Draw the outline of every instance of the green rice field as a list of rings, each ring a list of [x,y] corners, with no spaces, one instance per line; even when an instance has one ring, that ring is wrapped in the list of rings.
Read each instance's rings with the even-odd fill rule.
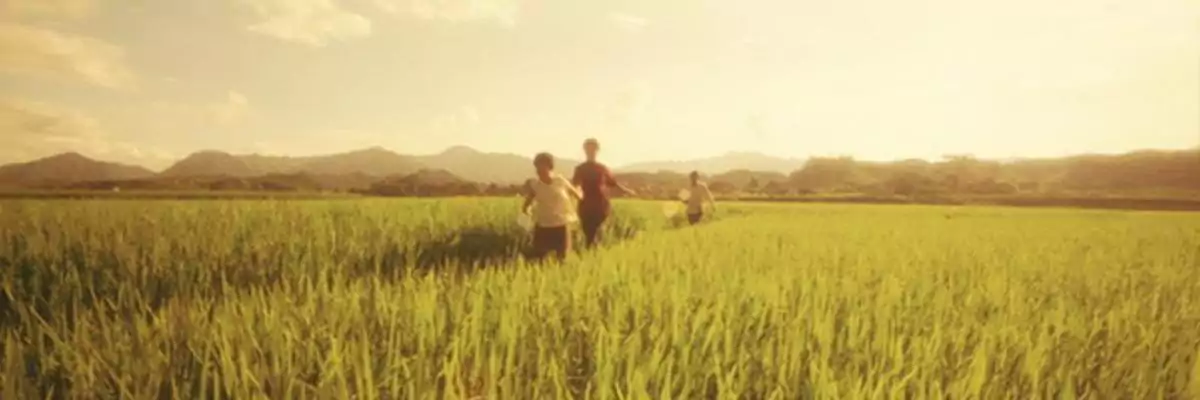
[[[1200,399],[1200,213],[922,206],[726,203],[712,221],[689,228],[657,202],[619,201],[602,248],[574,255],[562,264],[523,261],[528,235],[515,222],[519,199],[462,199],[186,200],[0,200],[0,398],[407,399]]]

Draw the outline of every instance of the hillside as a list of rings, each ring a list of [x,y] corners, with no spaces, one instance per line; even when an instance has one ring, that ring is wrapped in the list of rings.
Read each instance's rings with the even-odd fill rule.
[[[78,153],[70,152],[40,159],[29,162],[0,166],[0,185],[7,186],[30,186],[68,184],[87,181],[143,179],[154,176],[154,172],[141,167],[93,160]]]
[[[412,173],[423,166],[412,158],[378,147],[330,155],[303,157],[271,156],[255,154],[249,155],[232,155],[224,152],[210,151],[197,152],[176,163],[162,173],[163,176],[176,177],[199,176],[232,176],[237,177],[256,176],[268,174],[292,174],[303,173],[320,176],[359,174],[381,177],[391,175]]]
[[[299,158],[300,163],[295,172],[302,172],[321,175],[337,175],[359,173],[367,175],[380,177],[398,174],[409,174],[424,167],[411,156],[403,155],[378,147],[373,147],[367,149],[325,156]]]
[[[248,177],[279,171],[262,170],[251,166],[245,159],[221,151],[201,151],[192,154],[177,162],[159,174],[164,177],[190,177],[213,176]]]
[[[531,157],[515,154],[482,152],[466,146],[454,146],[440,153],[429,155],[404,155],[379,147],[328,155],[297,157],[255,154],[238,155],[212,150],[197,151],[176,162],[157,176],[166,178],[223,177],[247,178],[275,174],[306,174],[321,182],[323,187],[344,189],[365,187],[385,177],[412,174],[423,169],[446,171],[465,180],[482,183],[513,184],[522,182],[532,174]],[[710,174],[722,173],[730,170],[747,169],[770,172],[792,167],[787,172],[803,167],[801,162],[748,153],[731,153],[724,156],[685,162],[638,164],[616,170],[623,173],[670,171],[678,173],[687,173],[694,169]],[[150,170],[140,169],[139,173],[111,176],[107,175],[89,176],[65,181],[141,179],[155,176]],[[567,177],[581,161],[569,159],[559,159],[555,168]],[[30,179],[40,180],[47,172],[27,178],[9,178],[24,186]],[[13,172],[12,176],[27,175],[23,172]],[[49,173],[49,177],[63,174]]]
[[[247,155],[232,155],[227,153],[212,151],[197,152],[178,162],[163,172],[163,176],[177,177],[196,176],[228,176],[243,177],[270,174],[285,174],[304,173],[316,176],[331,177],[354,174],[379,178],[396,175],[408,175],[423,169],[444,170],[470,181],[505,184],[519,182],[531,175],[531,158],[512,154],[481,152],[465,146],[456,146],[437,154],[416,156],[400,154],[378,147],[330,155],[303,157],[272,156],[255,154]],[[559,170],[568,170],[577,165],[578,161],[560,160]]]
[[[427,156],[417,156],[417,160],[428,168],[446,170],[466,180],[477,182],[508,184],[520,183],[527,179],[533,174],[532,157],[500,153],[486,153],[464,146],[452,147],[441,153]],[[564,159],[557,159],[555,168],[562,174],[568,177],[579,161]]]
[[[695,171],[710,175],[735,170],[750,170],[782,173],[786,174],[801,168],[805,165],[806,160],[800,159],[775,157],[753,152],[731,152],[721,156],[683,161],[666,161],[639,163],[629,165],[616,169],[621,172],[647,172],[668,171],[680,173],[688,173]]]

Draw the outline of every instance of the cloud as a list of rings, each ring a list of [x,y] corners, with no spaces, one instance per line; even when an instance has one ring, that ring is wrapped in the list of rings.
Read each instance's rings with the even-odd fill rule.
[[[107,88],[124,88],[133,84],[135,76],[126,64],[125,53],[123,48],[101,40],[22,24],[0,22],[0,73],[38,77],[76,80]]]
[[[611,128],[622,127],[628,128],[640,124],[652,102],[653,95],[650,89],[644,85],[635,85],[627,89],[617,93],[605,107],[604,113],[606,125]]]
[[[6,15],[18,19],[44,19],[67,20],[80,20],[92,14],[96,7],[96,1],[92,0],[4,0],[0,5],[0,15]]]
[[[461,111],[465,121],[470,124],[477,124],[480,119],[478,111],[475,107],[471,106],[466,106]]]
[[[615,13],[609,16],[610,21],[622,30],[633,33],[639,32],[645,29],[650,23],[647,18],[627,14]]]
[[[128,142],[114,139],[105,132],[99,122],[88,116],[71,110],[60,108],[43,103],[11,99],[0,99],[0,140],[6,145],[0,148],[0,162],[26,161],[63,152],[74,151],[105,160],[136,163],[162,163],[170,159],[170,154],[159,150],[143,148]]]
[[[495,22],[505,26],[514,26],[522,9],[522,0],[375,0],[375,4],[384,11],[396,15],[406,15],[429,20],[440,20],[452,22],[465,22],[488,21]]]
[[[196,132],[218,132],[236,128],[254,114],[254,106],[244,94],[231,90],[223,96],[208,100],[190,102],[158,100],[142,103],[132,103],[121,105],[116,113],[122,121],[133,121],[130,125],[143,133],[158,135],[176,135],[182,130],[192,129]],[[147,118],[148,114],[155,118]]]
[[[213,119],[218,126],[228,126],[236,124],[246,118],[250,111],[250,105],[248,99],[241,93],[232,90],[228,94],[227,99],[212,106]]]
[[[753,113],[748,115],[746,120],[747,128],[755,139],[762,140],[773,138],[774,132],[772,121],[769,115],[764,113]]]
[[[440,113],[433,116],[430,121],[430,125],[433,130],[442,133],[458,133],[470,128],[479,124],[480,118],[478,110],[472,106],[465,106],[459,109],[447,112]]]
[[[250,31],[286,41],[317,47],[323,47],[333,41],[344,41],[369,36],[372,31],[371,21],[361,15],[345,10],[336,0],[234,0],[255,13],[261,21],[246,27]]]
[[[8,99],[0,99],[0,136],[9,139],[19,139],[35,137],[44,139],[69,140],[88,138],[95,138],[100,136],[97,121],[80,114],[55,108],[42,103]]]

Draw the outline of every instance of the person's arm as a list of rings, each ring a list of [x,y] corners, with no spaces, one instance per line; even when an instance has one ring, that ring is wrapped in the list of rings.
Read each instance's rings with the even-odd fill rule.
[[[573,182],[567,182],[564,177],[564,186],[568,192],[570,196],[574,197],[577,200],[582,200],[583,196],[582,192],[577,188]]]
[[[635,196],[638,194],[636,192],[617,181],[613,176],[609,170],[605,167],[603,172],[605,175],[609,187],[617,189],[627,195],[631,196]]]
[[[711,191],[706,185],[703,188],[705,198],[709,203],[713,211],[716,211],[717,207],[714,196],[713,196]]]
[[[522,214],[530,214],[530,209],[534,201],[534,194],[533,189],[530,183],[526,181],[524,197],[525,197],[521,210]]]

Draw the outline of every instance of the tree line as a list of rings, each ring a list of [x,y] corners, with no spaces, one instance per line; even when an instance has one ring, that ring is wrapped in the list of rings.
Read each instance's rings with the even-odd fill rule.
[[[1017,194],[1099,196],[1115,195],[1196,197],[1200,192],[1200,150],[1185,151],[1147,151],[1116,155],[1092,155],[1055,159],[1001,161],[980,159],[967,155],[948,156],[939,161],[907,160],[891,162],[875,162],[856,160],[851,157],[822,157],[809,159],[804,167],[789,174],[766,173],[749,171],[732,171],[706,178],[712,191],[722,195],[797,196],[828,194],[856,194],[878,196],[930,197],[952,195],[1013,195]],[[669,196],[688,185],[685,174],[669,172],[626,174],[624,179],[642,192],[657,197]]]

